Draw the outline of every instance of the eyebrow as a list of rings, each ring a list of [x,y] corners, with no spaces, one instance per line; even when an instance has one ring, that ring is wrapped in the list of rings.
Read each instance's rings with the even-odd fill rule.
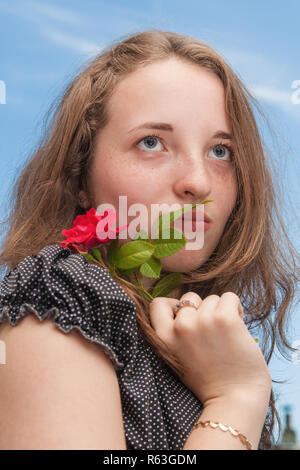
[[[133,132],[135,130],[143,128],[154,129],[173,132],[174,129],[172,125],[168,123],[158,122],[146,122],[130,130],[129,133]],[[218,130],[213,136],[213,138],[221,138],[229,140],[232,140],[232,135],[224,131],[220,130]]]

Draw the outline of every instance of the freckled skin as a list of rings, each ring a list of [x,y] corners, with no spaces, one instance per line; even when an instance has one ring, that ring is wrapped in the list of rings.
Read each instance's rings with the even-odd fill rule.
[[[195,65],[171,58],[147,66],[130,74],[117,85],[109,104],[110,119],[107,125],[98,133],[94,158],[89,179],[89,186],[95,208],[102,203],[112,203],[117,211],[119,206],[119,195],[127,195],[127,207],[135,203],[142,203],[148,208],[149,220],[151,213],[151,204],[171,204],[178,203],[181,207],[210,198],[214,201],[204,205],[204,211],[212,220],[210,227],[204,234],[204,247],[198,250],[188,250],[184,248],[171,256],[161,259],[163,267],[166,271],[189,271],[197,268],[207,260],[218,243],[230,214],[235,204],[237,195],[237,185],[234,167],[231,161],[230,151],[223,147],[221,158],[214,147],[219,144],[229,144],[227,140],[211,138],[218,129],[231,133],[230,123],[225,111],[225,95],[223,86],[219,78],[210,72]],[[174,128],[173,132],[142,128],[129,134],[129,130],[147,121],[164,122],[171,123]],[[89,202],[82,190],[83,207],[88,207]],[[157,133],[163,138],[144,139]],[[127,223],[136,218],[139,214],[128,216]],[[152,280],[145,278],[145,286],[151,286]],[[120,240],[120,244],[132,241],[129,237],[127,240]],[[148,228],[150,234],[151,219]]]

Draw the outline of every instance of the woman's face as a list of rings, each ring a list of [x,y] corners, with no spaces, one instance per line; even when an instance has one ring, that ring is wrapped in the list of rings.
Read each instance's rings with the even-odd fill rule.
[[[138,202],[148,208],[149,219],[148,232],[151,237],[151,204],[178,204],[182,207],[208,199],[213,201],[204,205],[204,211],[211,219],[209,229],[204,232],[204,243],[202,249],[190,250],[184,248],[170,256],[160,260],[165,271],[191,271],[202,265],[208,259],[220,240],[227,220],[235,204],[237,193],[236,178],[230,150],[223,145],[230,144],[230,140],[217,138],[213,135],[220,131],[230,134],[230,126],[225,111],[225,97],[223,85],[217,76],[198,66],[182,62],[173,57],[147,66],[131,74],[118,83],[109,103],[110,121],[98,134],[89,180],[89,189],[95,208],[104,203],[111,203],[118,213],[119,195],[127,196],[127,207]],[[168,123],[173,127],[173,131],[144,128],[134,129],[147,122]],[[83,205],[86,209],[91,203],[82,191]],[[126,224],[139,215],[127,216]],[[161,137],[146,138],[157,132]],[[120,240],[120,245],[133,239]]]

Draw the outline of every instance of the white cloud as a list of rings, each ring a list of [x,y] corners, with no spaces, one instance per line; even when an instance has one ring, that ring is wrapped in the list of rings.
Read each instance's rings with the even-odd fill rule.
[[[284,67],[273,60],[269,57],[266,57],[256,52],[246,51],[224,47],[220,47],[218,50],[249,90],[259,100],[263,100],[273,105],[277,106],[297,119],[300,119],[300,105],[295,105],[292,101],[292,95],[293,91],[291,87],[292,81],[288,68],[288,64]]]
[[[0,2],[0,9],[5,12],[21,18],[27,20],[40,24],[45,21],[58,21],[74,26],[81,26],[84,24],[80,15],[76,13],[72,10],[47,4],[48,3],[43,2],[43,4],[36,2],[26,2],[22,1],[22,3],[18,2]]]
[[[270,57],[265,56],[256,51],[252,52],[253,51],[234,49],[225,47],[220,49],[220,50],[225,59],[233,68],[236,73],[243,78],[244,82],[247,82],[248,86],[256,86],[257,82],[264,83],[268,83],[268,87],[273,87],[277,88],[279,82],[285,82],[287,74],[288,64],[284,67],[274,62],[274,60]]]
[[[285,107],[286,106],[292,105],[291,100],[292,93],[287,91],[285,91],[278,89],[265,86],[260,86],[262,87],[256,86],[258,87],[253,87],[249,89],[253,92],[252,93],[258,98],[266,99],[265,100]]]
[[[103,46],[94,42],[92,42],[74,35],[67,34],[54,29],[49,28],[45,28],[40,30],[41,34],[53,42],[59,45],[72,50],[77,53],[84,54],[90,56],[94,55],[100,52]]]
[[[264,100],[272,105],[276,105],[295,119],[300,121],[300,104],[297,105],[292,102],[292,94],[293,90],[289,91],[284,90],[277,88],[265,86],[256,86],[249,89],[255,97],[255,98]]]
[[[46,17],[46,18],[55,20],[70,24],[75,26],[82,25],[82,19],[79,14],[74,12],[74,10],[64,8],[56,6],[51,5],[44,2],[43,3],[33,2],[29,2],[27,5],[28,8],[32,8],[35,12],[41,15]]]

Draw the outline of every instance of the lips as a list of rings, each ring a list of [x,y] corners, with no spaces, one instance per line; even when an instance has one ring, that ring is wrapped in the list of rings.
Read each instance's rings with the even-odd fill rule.
[[[198,218],[197,215],[196,208],[193,208],[193,209],[182,214],[182,219],[185,220],[190,221],[188,220],[195,221],[200,221],[204,220],[204,222],[209,223],[211,222],[211,219],[205,214],[198,214]]]
[[[202,224],[204,220],[204,230],[208,229],[211,219],[205,214],[197,214],[196,212],[196,208],[193,208],[193,209],[184,213],[181,218],[183,223],[183,221],[189,222],[191,220],[193,229],[194,231],[198,223]],[[180,218],[179,218],[172,222],[170,226],[174,228],[174,225],[177,221],[180,222]]]

